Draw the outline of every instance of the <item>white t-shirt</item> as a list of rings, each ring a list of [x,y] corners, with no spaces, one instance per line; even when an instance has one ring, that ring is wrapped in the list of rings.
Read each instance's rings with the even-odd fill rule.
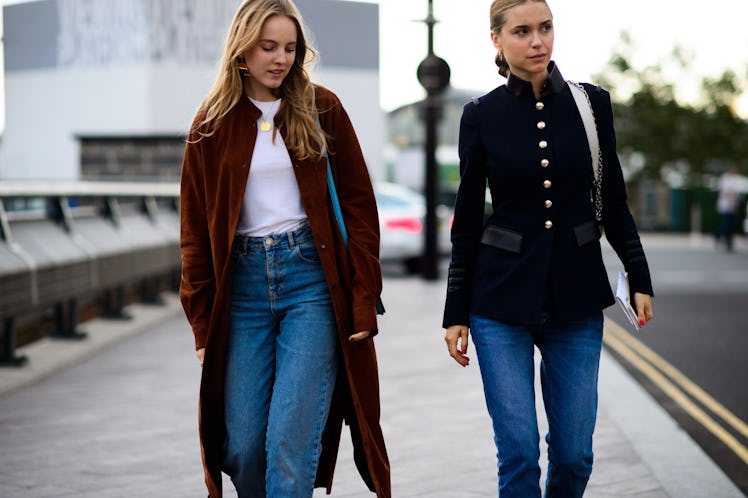
[[[719,184],[719,191],[717,203],[717,209],[719,213],[736,213],[738,209],[738,198],[740,191],[740,176],[731,172],[727,172],[720,177]]]
[[[300,193],[289,154],[280,133],[276,134],[274,142],[272,125],[269,131],[262,131],[261,126],[263,121],[271,123],[281,103],[281,99],[271,102],[262,102],[250,99],[255,106],[263,113],[257,122],[257,138],[251,160],[250,167],[237,233],[250,236],[263,236],[291,231],[300,227],[307,218],[306,213],[302,205]]]

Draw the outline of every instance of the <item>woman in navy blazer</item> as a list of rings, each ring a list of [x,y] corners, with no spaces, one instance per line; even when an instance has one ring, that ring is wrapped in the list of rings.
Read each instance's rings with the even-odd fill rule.
[[[584,84],[596,121],[602,157],[602,221],[596,221],[593,190],[594,171],[583,123],[568,84],[551,58],[554,38],[552,14],[545,0],[494,0],[491,6],[491,36],[497,51],[496,63],[508,82],[465,106],[460,127],[459,147],[461,180],[456,202],[452,232],[452,251],[443,324],[450,355],[462,366],[468,366],[468,329],[473,336],[498,451],[499,490],[502,497],[540,497],[539,439],[534,398],[534,347],[542,354],[540,375],[546,413],[549,422],[546,497],[581,497],[592,469],[592,441],[597,405],[597,378],[603,326],[602,310],[615,302],[603,262],[599,240],[602,229],[627,271],[640,325],[653,318],[651,278],[637,229],[628,206],[624,181],[617,154],[610,95],[602,88]],[[491,194],[493,213],[485,220],[484,209],[486,182]]]

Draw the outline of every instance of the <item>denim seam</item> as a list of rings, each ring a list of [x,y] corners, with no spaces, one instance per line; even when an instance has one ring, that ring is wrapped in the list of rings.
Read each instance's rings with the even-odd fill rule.
[[[320,403],[321,410],[318,414],[318,418],[316,424],[316,431],[317,437],[315,441],[314,457],[313,462],[313,472],[312,474],[313,480],[316,475],[317,465],[319,460],[319,456],[321,452],[321,442],[324,429],[324,425],[326,421],[326,411],[329,417],[329,413],[330,407],[328,403],[327,407]],[[331,384],[335,383],[324,383],[319,397],[324,400],[328,397],[328,390]],[[334,363],[330,363],[327,369],[325,378],[329,378]]]

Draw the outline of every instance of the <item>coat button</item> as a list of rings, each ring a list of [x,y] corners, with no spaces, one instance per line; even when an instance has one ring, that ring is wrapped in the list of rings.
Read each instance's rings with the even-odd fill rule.
[[[326,249],[326,244],[320,244],[320,248],[322,249]]]
[[[544,103],[540,101],[537,101],[535,105],[536,109],[539,110],[539,111],[544,109]]]
[[[544,203],[545,207],[547,208],[551,208],[553,204],[551,200],[546,200]]]
[[[539,121],[537,124],[537,128],[541,130],[545,129],[546,125],[547,124],[543,121]]]
[[[548,142],[545,140],[541,140],[538,145],[542,149],[544,149],[548,147]]]
[[[550,163],[548,159],[542,159],[540,163],[541,167],[546,168],[548,167]]]
[[[545,221],[544,225],[546,229],[551,229],[553,225],[552,221],[548,220],[546,221]]]
[[[545,180],[543,183],[544,188],[549,189],[551,188],[552,184],[553,183],[549,180]]]

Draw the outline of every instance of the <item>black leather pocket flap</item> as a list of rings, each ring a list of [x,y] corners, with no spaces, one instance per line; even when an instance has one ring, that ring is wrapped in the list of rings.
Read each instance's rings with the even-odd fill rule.
[[[600,239],[601,233],[596,222],[593,220],[581,224],[574,227],[574,231],[578,245],[580,247],[596,240]]]
[[[521,252],[522,242],[522,234],[514,231],[490,225],[485,227],[482,235],[481,242],[490,246],[518,254]]]

